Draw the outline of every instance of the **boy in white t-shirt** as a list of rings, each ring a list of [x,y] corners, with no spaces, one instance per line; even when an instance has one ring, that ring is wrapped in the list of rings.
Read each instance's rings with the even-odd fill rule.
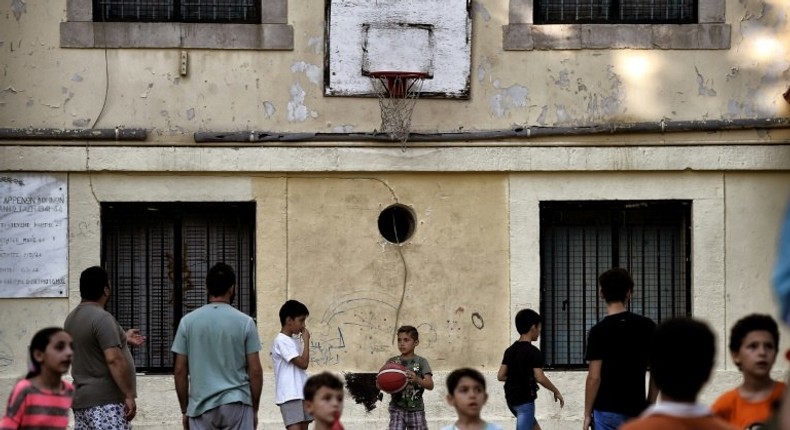
[[[282,328],[275,338],[272,347],[271,354],[274,364],[275,388],[275,403],[279,406],[286,430],[308,430],[308,424],[314,419],[305,411],[303,390],[307,377],[306,370],[310,361],[309,347],[310,334],[304,325],[309,312],[305,305],[295,300],[288,300],[282,306],[279,312],[279,316]]]

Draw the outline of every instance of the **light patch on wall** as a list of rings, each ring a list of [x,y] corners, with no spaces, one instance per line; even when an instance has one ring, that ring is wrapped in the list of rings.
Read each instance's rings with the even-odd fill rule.
[[[529,92],[527,87],[516,84],[506,88],[499,88],[499,81],[495,81],[493,86],[500,90],[489,99],[489,105],[491,114],[497,117],[502,118],[512,108],[523,108],[527,106],[529,98]]]
[[[267,118],[272,118],[276,112],[276,108],[275,108],[274,104],[269,101],[264,101],[263,104],[264,111]]]
[[[297,62],[292,65],[291,70],[294,73],[303,73],[307,76],[311,83],[318,85],[322,79],[322,69],[315,65],[303,62]]]
[[[485,77],[492,66],[492,63],[488,57],[484,55],[481,59],[477,69],[477,79],[479,83],[482,83]]]
[[[290,91],[291,99],[288,103],[288,111],[287,118],[289,122],[295,122],[293,121],[303,122],[308,118],[308,110],[304,103],[306,93],[297,82],[291,86]]]
[[[661,81],[661,76],[664,69],[664,62],[660,56],[647,51],[622,51],[614,54],[615,67],[620,72],[618,76],[622,81],[622,86],[626,88],[627,94],[636,102],[628,104],[628,111],[643,118],[652,119],[662,116],[665,109],[663,100],[659,95],[657,87]],[[618,100],[603,98],[602,101],[607,105],[603,107],[603,113],[612,114],[619,110],[619,106],[613,106]],[[612,75],[614,70],[609,70]]]
[[[309,37],[308,40],[307,46],[313,49],[314,54],[321,54],[323,51],[323,37]]]
[[[711,79],[706,80],[695,65],[696,79],[698,86],[698,95],[708,96],[712,97],[717,95],[717,93],[714,89],[709,87],[712,83]]]
[[[21,0],[13,0],[11,4],[11,10],[16,20],[19,21],[21,17],[22,14],[27,12],[26,9],[26,4]]]
[[[335,126],[333,129],[334,134],[335,133],[349,133],[353,132],[355,127],[352,125],[348,124],[344,124],[344,125]]]

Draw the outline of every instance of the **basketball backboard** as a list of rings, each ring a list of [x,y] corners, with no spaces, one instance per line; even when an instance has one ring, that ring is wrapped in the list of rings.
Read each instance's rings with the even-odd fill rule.
[[[471,61],[471,0],[328,0],[326,15],[325,54],[325,94],[333,96],[376,96],[369,77],[370,72],[391,71],[425,73],[427,77],[423,84],[420,98],[468,98],[470,89]]]

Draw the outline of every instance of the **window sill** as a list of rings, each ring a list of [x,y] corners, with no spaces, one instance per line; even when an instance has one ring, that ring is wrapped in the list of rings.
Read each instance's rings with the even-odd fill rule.
[[[294,43],[293,27],[286,24],[213,24],[181,23],[147,23],[119,22],[107,23],[87,21],[69,21],[60,23],[60,47],[65,48],[174,48],[264,50],[292,50]]]
[[[503,26],[503,50],[515,51],[548,50],[613,49],[666,49],[679,50],[688,49],[711,50],[730,49],[731,33],[730,25],[725,23],[710,23],[678,25],[674,24],[561,24],[539,25],[522,23]]]

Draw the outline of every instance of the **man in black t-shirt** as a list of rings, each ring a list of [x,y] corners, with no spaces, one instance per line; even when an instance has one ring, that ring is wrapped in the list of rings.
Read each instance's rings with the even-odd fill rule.
[[[645,376],[648,365],[649,343],[656,326],[654,322],[648,318],[629,312],[626,306],[631,297],[634,285],[630,274],[623,268],[612,268],[599,276],[600,293],[607,305],[607,316],[594,326],[589,332],[586,359],[590,364],[585,389],[585,409],[583,430],[592,427],[596,430],[615,430],[628,419],[638,416],[649,404],[654,402],[657,395],[651,376],[650,388],[646,396]]]

